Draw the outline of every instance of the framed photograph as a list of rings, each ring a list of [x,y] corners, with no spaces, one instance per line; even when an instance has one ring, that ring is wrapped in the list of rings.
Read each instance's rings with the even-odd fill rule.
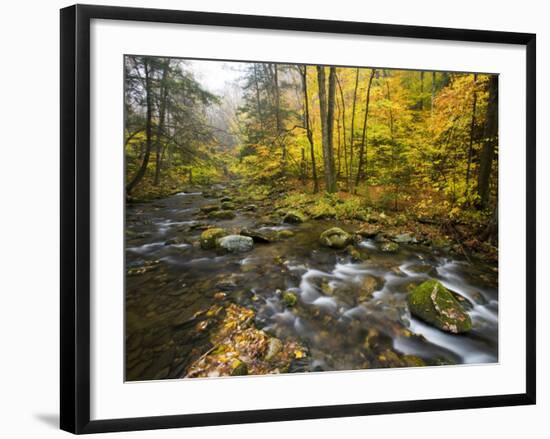
[[[535,404],[535,34],[163,10],[76,5],[61,10],[61,428],[74,433],[85,433]]]

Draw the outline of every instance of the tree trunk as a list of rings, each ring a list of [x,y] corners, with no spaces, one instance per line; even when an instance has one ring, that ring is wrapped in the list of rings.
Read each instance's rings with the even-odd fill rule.
[[[479,238],[482,240],[486,240],[494,244],[498,244],[498,203],[496,203],[490,220],[486,227],[481,234]]]
[[[329,74],[328,99],[327,117],[328,139],[328,152],[330,180],[330,184],[328,192],[332,193],[336,192],[336,181],[335,176],[333,147],[334,121],[334,114],[336,91],[336,67],[330,67]]]
[[[356,176],[355,185],[355,191],[359,183],[361,176],[362,178],[363,163],[367,164],[368,157],[365,156],[368,151],[367,144],[367,126],[369,109],[370,99],[370,95],[372,82],[375,75],[376,70],[372,68],[367,88],[367,92],[365,106],[365,111],[363,123],[361,145],[360,147],[358,168]],[[368,192],[368,186],[367,189]]]
[[[149,161],[152,147],[152,109],[151,76],[150,67],[146,58],[144,60],[145,86],[146,100],[146,145],[142,163],[132,180],[127,184],[126,189],[127,196],[129,196],[145,175]]]
[[[492,75],[489,81],[489,93],[487,113],[487,118],[484,131],[484,138],[482,150],[480,156],[480,161],[478,179],[478,189],[479,201],[478,208],[485,209],[488,205],[490,189],[490,179],[492,168],[492,163],[495,155],[495,151],[498,140],[498,76]]]
[[[386,83],[387,99],[390,103],[389,112],[389,122],[391,145],[391,166],[393,171],[394,187],[394,210],[398,209],[399,181],[397,174],[397,157],[396,144],[394,134],[394,122],[393,111],[391,107],[391,97],[389,85],[389,82],[386,78]]]
[[[337,141],[337,150],[336,157],[337,155],[336,171],[336,176],[337,180],[341,177],[341,155],[342,151],[341,132],[341,124],[340,117],[341,113],[340,104],[337,98],[336,103],[337,111],[336,115]],[[345,170],[347,170],[347,160],[346,151],[344,151]]]
[[[424,108],[424,71],[420,71],[420,95],[419,106],[420,110],[423,110]]]
[[[345,124],[346,116],[346,109],[344,97],[342,88],[339,80],[337,76],[337,84],[339,89],[340,99],[342,107],[342,112],[341,110],[342,117],[342,121],[343,149],[345,172],[347,178],[350,179],[349,171],[347,151],[346,128]],[[338,121],[338,116],[337,119]],[[349,187],[349,182],[348,185]]]
[[[162,162],[162,154],[161,156],[162,149],[161,138],[163,131],[165,116],[168,95],[167,78],[170,60],[166,59],[163,66],[163,70],[160,88],[159,118],[156,136],[156,162],[154,182],[153,184],[157,187],[160,182],[160,177]]]
[[[275,100],[276,131],[277,138],[281,145],[282,150],[281,165],[281,171],[284,176],[286,172],[286,164],[287,158],[286,143],[280,139],[282,131],[282,125],[280,109],[280,93],[278,77],[278,65],[273,63],[273,77]]]
[[[331,66],[329,77],[329,85],[328,104],[327,102],[326,79],[324,66],[317,66],[319,97],[320,114],[322,137],[324,172],[326,191],[330,193],[335,192],[334,175],[332,160],[332,134],[334,106],[335,84],[335,68]]]
[[[300,172],[300,178],[303,184],[304,183],[306,182],[306,162],[305,153],[305,149],[302,145],[301,149],[301,153]]]
[[[466,197],[470,191],[469,185],[470,181],[470,177],[472,158],[473,154],[474,132],[476,120],[476,116],[477,94],[476,90],[477,80],[477,74],[474,74],[473,81],[473,90],[472,113],[470,127],[470,133],[468,153],[467,169],[466,174],[465,193]]]
[[[436,76],[436,72],[434,70],[432,73],[431,93],[431,113],[433,114],[434,107],[435,91]]]
[[[305,124],[307,137],[310,145],[310,150],[312,166],[312,174],[314,186],[313,191],[316,194],[319,190],[319,184],[316,169],[316,164],[314,146],[314,142],[312,132],[310,125],[309,106],[308,92],[307,85],[307,66],[305,66],[302,75],[302,85],[304,97]]]
[[[256,101],[257,109],[260,125],[260,130],[262,134],[262,138],[264,134],[264,127],[263,116],[261,106],[261,99],[259,83],[258,76],[257,68],[257,64],[253,64],[254,76],[255,87],[256,95]]]
[[[353,192],[353,154],[354,142],[355,120],[356,104],[358,84],[359,80],[359,70],[357,67],[356,72],[355,83],[354,90],[352,108],[351,130],[350,137],[350,149],[349,172],[349,180],[348,184],[350,192]]]

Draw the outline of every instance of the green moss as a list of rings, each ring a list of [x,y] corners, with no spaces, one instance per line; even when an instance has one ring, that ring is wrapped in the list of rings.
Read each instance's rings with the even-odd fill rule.
[[[297,296],[293,293],[289,291],[285,291],[283,294],[283,301],[287,307],[292,307],[296,305],[297,301]]]
[[[426,365],[425,361],[421,358],[417,356],[413,355],[407,355],[403,356],[403,359],[406,363],[408,367],[419,367],[426,366]]]
[[[239,359],[237,359],[233,362],[232,367],[231,375],[234,376],[239,376],[248,375],[248,368],[246,364]]]
[[[221,211],[217,211],[211,212],[208,216],[209,218],[214,219],[231,219],[235,218],[235,214],[233,211],[229,210],[219,210]]]
[[[306,221],[307,217],[301,212],[297,210],[290,210],[286,212],[286,213],[283,220],[285,223],[302,223]]]
[[[294,236],[294,232],[290,231],[292,230],[288,230],[284,229],[286,230],[280,230],[277,234],[278,238],[282,239],[286,239]]]
[[[209,213],[214,211],[219,210],[219,206],[214,204],[208,204],[210,205],[205,205],[200,208],[201,211],[205,213]]]
[[[354,246],[350,245],[349,244],[347,248],[346,246],[346,250],[349,256],[351,257],[352,261],[361,261],[363,258],[361,254]]]
[[[322,246],[326,246],[332,248],[339,248],[337,249],[345,248],[352,240],[351,235],[341,229],[337,227],[332,227],[332,228],[325,230],[320,236],[319,240]]]
[[[320,199],[312,206],[308,209],[308,213],[315,219],[319,219],[334,218],[336,217],[336,210],[331,203],[330,203],[325,199]]]
[[[235,210],[235,205],[233,202],[229,201],[225,201],[221,203],[221,208],[224,210]]]
[[[397,243],[391,242],[384,242],[380,247],[381,251],[391,253],[397,252],[399,250],[399,246]]]
[[[470,331],[472,327],[472,323],[470,318],[461,305],[445,287],[439,281],[431,279],[416,287],[408,297],[408,302],[409,308],[412,314],[444,331],[454,333],[462,333]]]
[[[206,249],[212,249],[216,247],[216,240],[222,237],[227,235],[227,232],[222,228],[211,228],[202,232],[200,238],[200,242],[201,248]]]

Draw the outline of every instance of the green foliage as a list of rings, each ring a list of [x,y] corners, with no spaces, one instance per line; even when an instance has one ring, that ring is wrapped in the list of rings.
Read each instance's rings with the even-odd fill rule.
[[[316,219],[328,218],[345,219],[358,219],[363,220],[368,217],[368,209],[366,208],[365,201],[361,196],[357,196],[346,194],[309,194],[302,192],[292,192],[276,203],[278,208],[285,208],[290,207],[294,209],[300,209],[309,216]]]

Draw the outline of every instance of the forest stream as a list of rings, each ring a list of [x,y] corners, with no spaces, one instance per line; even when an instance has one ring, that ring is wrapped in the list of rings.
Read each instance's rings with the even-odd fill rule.
[[[366,258],[353,258],[348,251],[320,246],[319,235],[333,226],[354,234],[355,225],[332,219],[317,219],[294,224],[273,219],[273,204],[270,200],[235,202],[233,193],[236,183],[228,183],[176,194],[160,200],[126,204],[126,380],[143,380],[187,377],[194,362],[214,349],[211,337],[221,310],[231,303],[253,312],[255,328],[280,340],[295,341],[304,352],[294,356],[286,372],[306,372],[404,366],[485,363],[498,361],[498,272],[482,262],[471,263],[458,254],[443,250],[436,251],[411,240],[400,242],[393,252],[382,251],[382,244],[374,237],[357,237],[355,246]],[[472,330],[462,334],[450,334],[412,316],[406,303],[410,289],[429,279],[436,279],[454,295],[472,320]],[[237,234],[244,229],[255,232],[253,249],[241,252],[222,252],[218,249],[203,249],[199,244],[201,233],[209,227],[219,227]],[[226,219],[208,217],[206,205],[233,202],[234,217]]]

